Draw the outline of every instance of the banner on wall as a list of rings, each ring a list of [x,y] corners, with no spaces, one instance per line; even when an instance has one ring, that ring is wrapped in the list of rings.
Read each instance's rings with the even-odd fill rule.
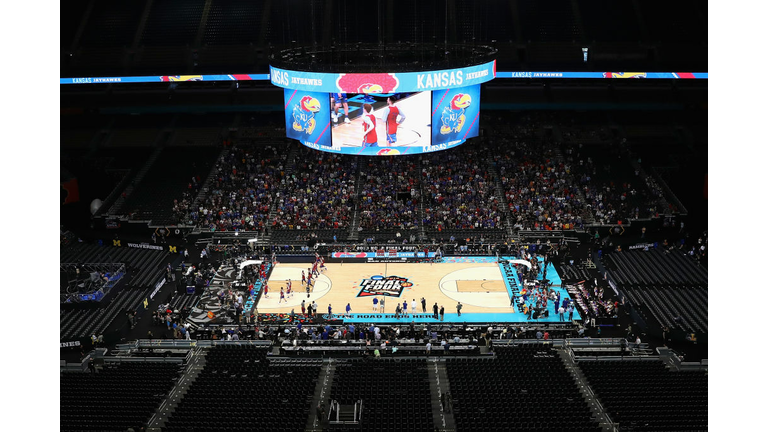
[[[392,253],[388,252],[333,252],[331,255],[332,258],[361,258],[359,259],[370,258],[425,258],[424,252],[396,252]],[[432,258],[435,256],[435,252],[429,252],[427,257]]]
[[[405,74],[395,74],[391,82],[397,82],[397,92],[412,91],[435,90],[442,88],[479,84],[495,78],[524,78],[609,79],[637,78],[656,79],[708,79],[708,72],[554,72],[542,71],[520,72],[514,71],[496,72],[489,79],[485,79],[492,71],[487,68],[483,70],[467,71],[467,78],[462,68],[461,80],[462,84],[458,83],[459,75],[454,72],[452,85],[450,71],[441,71],[418,73],[415,82],[409,80],[406,84],[415,84],[414,88],[410,90],[403,84],[401,77]],[[275,69],[275,75],[263,74],[184,75],[108,77],[88,77],[60,78],[60,84],[144,83],[158,82],[211,81],[244,81],[271,80],[273,84],[285,88],[294,88],[292,83],[293,79],[286,70]],[[329,75],[332,82],[330,91],[318,87],[328,85],[328,78],[324,79],[311,72],[296,72],[301,75],[296,77],[296,85],[307,85],[306,90],[333,92],[340,91],[334,80],[342,74],[318,74]],[[350,92],[357,93],[362,86],[360,93],[373,92],[380,83],[370,82],[376,74],[344,74],[353,76],[341,80],[341,87]],[[439,85],[446,82],[449,84],[441,87]],[[418,75],[422,76],[419,84]],[[276,84],[281,81],[284,85]]]
[[[475,85],[490,81],[496,77],[495,60],[481,65],[454,69],[418,72],[378,73],[321,73],[286,70],[270,66],[270,79],[273,85],[284,88],[321,92],[373,93],[416,92],[428,91]]]
[[[61,342],[60,344],[60,348],[81,346],[81,345],[80,341],[70,341],[68,342]]]
[[[60,183],[60,189],[61,203],[62,205],[79,202],[79,191],[78,182],[77,178],[72,177]]]
[[[163,251],[165,249],[161,246],[148,244],[149,243],[126,243],[127,247],[134,248],[147,249]],[[115,246],[119,246],[119,240],[117,245]]]

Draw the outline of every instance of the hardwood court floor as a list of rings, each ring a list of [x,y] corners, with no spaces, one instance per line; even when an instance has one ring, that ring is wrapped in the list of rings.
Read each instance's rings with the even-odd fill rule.
[[[359,297],[363,280],[373,277],[396,276],[407,279],[399,296],[375,295],[377,299],[385,298],[385,313],[394,313],[396,304],[407,300],[409,308],[412,298],[417,302],[417,312],[421,313],[420,298],[424,297],[427,302],[427,312],[431,313],[435,302],[445,307],[445,313],[456,312],[457,301],[461,301],[464,306],[462,312],[479,312],[494,313],[510,311],[510,299],[503,281],[501,271],[496,263],[441,263],[437,264],[421,263],[327,263],[327,269],[318,279],[308,298],[305,289],[301,284],[301,270],[307,271],[309,264],[281,264],[274,268],[268,282],[269,298],[262,297],[257,306],[260,313],[301,312],[300,302],[305,299],[309,305],[313,300],[318,303],[319,313],[327,313],[329,303],[333,306],[333,314],[344,314],[347,303],[351,305],[352,313],[372,313],[372,296]],[[292,280],[293,297],[279,303],[279,292],[288,279]],[[393,281],[387,287],[396,291],[401,281]]]

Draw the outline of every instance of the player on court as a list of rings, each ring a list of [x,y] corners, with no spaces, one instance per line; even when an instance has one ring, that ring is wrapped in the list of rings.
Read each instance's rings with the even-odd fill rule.
[[[395,101],[392,96],[387,98],[388,106],[382,110],[379,118],[386,124],[386,131],[387,141],[390,146],[397,142],[397,131],[398,127],[406,118],[404,112],[398,107],[394,105]],[[398,116],[400,117],[398,122]]]
[[[349,119],[349,108],[348,104],[347,93],[332,93],[331,96],[332,102],[333,100],[334,110],[332,116],[334,123],[338,123],[339,117],[339,109],[343,104],[344,112],[344,123],[351,123]]]
[[[264,287],[264,296],[265,298],[269,298],[268,295],[269,288],[267,284],[265,284]]]
[[[283,302],[281,301],[286,301],[287,303],[287,299],[285,297],[285,293],[283,288],[281,286],[280,293],[280,298],[278,302],[279,303]]]
[[[324,260],[321,256],[320,259],[320,271],[327,270],[327,268],[324,263]]]
[[[302,285],[306,284],[306,276],[304,271],[302,269]]]
[[[372,106],[366,103],[363,107],[365,113],[362,115],[363,133],[363,139],[362,146],[363,148],[370,147],[378,147],[377,143],[376,120],[375,116],[372,113]]]
[[[287,283],[287,293],[288,297],[292,297],[292,286],[290,278]]]

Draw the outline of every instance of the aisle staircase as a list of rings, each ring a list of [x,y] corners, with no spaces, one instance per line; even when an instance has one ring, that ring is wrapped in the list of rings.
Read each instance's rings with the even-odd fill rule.
[[[191,354],[184,373],[180,379],[174,386],[165,399],[160,405],[148,423],[147,432],[161,432],[169,416],[174,412],[191,385],[206,365],[206,351],[200,347],[196,347]]]
[[[512,238],[518,238],[513,228],[513,224],[511,215],[509,211],[509,206],[505,192],[501,182],[501,178],[500,173],[496,164],[493,160],[487,160],[487,171],[492,174],[495,189],[495,193],[502,205],[503,223],[508,236]]]
[[[582,221],[585,226],[589,225],[594,224],[595,220],[594,218],[594,214],[591,210],[590,211],[591,207],[586,207],[582,214]],[[560,147],[556,146],[554,149],[555,156],[555,160],[562,163],[566,164],[567,162],[565,157],[562,152]],[[574,191],[574,193],[582,203],[587,204],[587,201],[580,187]]]
[[[307,431],[316,431],[318,432],[323,430],[323,426],[327,421],[327,419],[318,419],[315,413],[315,408],[322,402],[325,404],[326,416],[329,409],[329,399],[331,387],[333,381],[336,368],[334,358],[324,359],[324,364],[320,371],[320,374],[310,407],[310,412],[305,429]]]
[[[128,186],[124,189],[123,194],[121,194],[110,208],[107,213],[110,216],[114,216],[123,214],[124,210],[123,208],[126,200],[138,186],[152,167],[163,151],[163,147],[157,147],[155,150],[141,169],[136,174]]]
[[[571,375],[573,379],[576,383],[582,396],[589,406],[592,413],[592,417],[598,421],[604,432],[612,432],[616,430],[614,422],[612,421],[607,412],[599,402],[594,392],[590,386],[586,378],[571,354],[570,348],[566,348],[556,350],[563,361],[565,367]]]
[[[355,205],[352,222],[350,224],[350,230],[347,239],[349,241],[357,241],[359,236],[358,232],[358,228],[360,223],[359,212],[360,186],[362,182],[362,173],[358,169],[357,177],[355,185],[355,190],[352,196],[353,196]]]
[[[442,400],[447,400],[445,394],[450,392],[449,382],[446,368],[445,359],[439,359],[435,357],[431,359],[427,367],[429,375],[432,407],[433,419],[434,424],[440,431],[451,431],[455,430],[455,422],[452,407],[450,403],[443,404]]]
[[[195,198],[190,208],[195,209],[199,207],[200,203],[204,201],[208,196],[212,186],[214,180],[217,176],[218,172],[218,162],[223,160],[230,152],[230,147],[224,147],[216,159],[217,163],[213,165],[211,170],[202,185],[198,194]]]
[[[272,204],[270,207],[267,223],[267,228],[256,244],[258,246],[267,246],[271,244],[271,230],[270,228],[272,223],[276,217],[278,203],[282,198],[277,195],[279,192],[284,190],[285,183],[282,183],[279,188],[273,188],[277,190],[273,198]],[[297,146],[291,146],[285,162],[285,166],[284,179],[289,177],[294,173],[296,166]]]
[[[423,242],[428,241],[425,228],[423,223],[425,216],[425,212],[424,210],[425,206],[424,201],[426,196],[424,192],[421,182],[419,185],[421,198],[419,202],[419,208],[418,212],[419,220],[419,233],[418,237],[419,241]]]

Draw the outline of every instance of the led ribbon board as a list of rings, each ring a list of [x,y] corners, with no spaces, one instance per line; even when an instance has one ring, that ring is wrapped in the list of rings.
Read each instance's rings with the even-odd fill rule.
[[[227,74],[225,75],[181,75],[159,76],[138,76],[116,77],[90,77],[60,78],[60,84],[89,84],[112,83],[130,83],[173,82],[183,82],[204,81],[208,82],[217,81],[246,81],[269,80],[269,74]]]
[[[431,71],[408,72],[354,73],[327,73],[299,71],[270,67],[270,80],[272,84],[285,89],[286,123],[287,137],[299,140],[305,146],[321,151],[344,154],[374,156],[411,155],[449,149],[458,146],[470,138],[478,135],[479,125],[480,85],[496,77],[495,60],[483,64],[461,68]],[[307,128],[292,119],[306,113],[296,108],[296,98],[312,100],[311,109],[319,109],[310,121],[315,124],[311,137],[306,136]],[[329,117],[324,116],[325,110],[319,107],[330,106]]]
[[[352,93],[392,93],[419,92],[462,87],[480,84],[490,81],[496,77],[495,60],[481,65],[455,69],[417,72],[391,73],[320,73],[288,70],[270,67],[270,78],[273,85],[284,88],[329,93],[339,92]]]
[[[473,81],[461,85],[467,85],[486,82],[494,78],[513,79],[524,79],[528,78],[545,79],[555,79],[559,78],[572,79],[619,79],[630,78],[661,79],[708,79],[708,72],[545,72],[527,72],[495,72],[495,76],[481,81],[471,75],[469,79]],[[256,81],[271,80],[271,74],[222,74],[217,75],[185,75],[151,76],[99,77],[86,77],[60,78],[60,84],[136,83],[198,81]],[[414,91],[426,90],[428,85],[432,85],[431,91],[442,87],[434,87],[435,82],[444,83],[443,73],[448,73],[445,79],[450,83],[451,77],[449,71],[430,72],[431,78],[422,73],[422,88]],[[298,72],[305,79],[323,79],[314,77],[319,74],[303,72]],[[286,88],[296,88],[290,85],[279,85],[272,79],[273,84]],[[464,71],[471,68],[453,70],[462,72],[462,80],[464,80]],[[283,81],[291,75],[282,75],[278,81]],[[273,68],[273,70],[287,73],[291,72]],[[340,74],[320,74],[333,77]],[[352,75],[364,75],[368,76],[377,74],[348,74]],[[405,74],[394,74],[399,78]],[[454,83],[458,78],[454,73]],[[417,76],[416,87],[419,83]],[[335,89],[328,92],[340,91]],[[485,73],[480,71],[474,71],[480,73]],[[439,77],[434,76],[439,73]]]

